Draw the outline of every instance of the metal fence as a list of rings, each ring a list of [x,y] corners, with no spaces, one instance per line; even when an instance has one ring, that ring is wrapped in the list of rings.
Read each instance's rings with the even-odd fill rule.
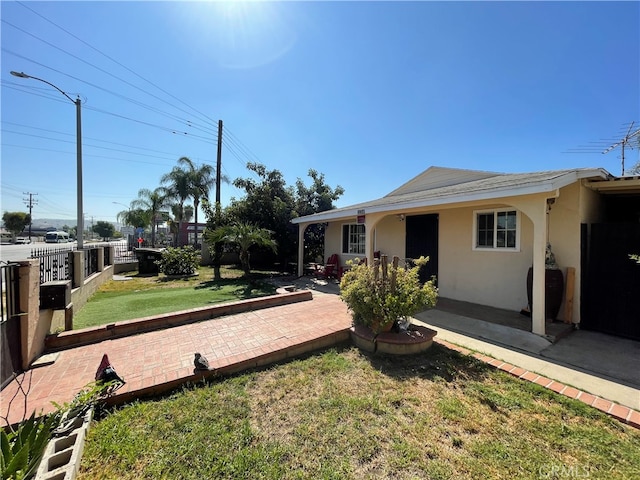
[[[125,243],[117,243],[113,245],[114,249],[114,253],[113,264],[119,264],[133,262],[137,261],[137,257],[135,256],[134,249],[133,245],[128,245]]]
[[[93,274],[98,272],[98,249],[94,248],[90,248],[88,249],[84,249],[84,277],[85,279]]]
[[[50,281],[65,280],[72,280],[71,275],[71,260],[70,258],[73,247],[62,247],[51,249],[32,249],[31,254],[31,258],[38,258],[40,269],[40,284]]]

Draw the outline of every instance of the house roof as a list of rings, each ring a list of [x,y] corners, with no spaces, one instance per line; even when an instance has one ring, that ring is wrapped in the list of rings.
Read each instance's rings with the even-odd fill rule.
[[[493,200],[508,197],[540,193],[551,192],[582,179],[612,179],[613,175],[601,168],[587,168],[525,173],[497,173],[432,166],[390,193],[378,199],[293,219],[292,223],[321,222],[356,216],[360,210],[370,213],[392,211],[481,200]]]

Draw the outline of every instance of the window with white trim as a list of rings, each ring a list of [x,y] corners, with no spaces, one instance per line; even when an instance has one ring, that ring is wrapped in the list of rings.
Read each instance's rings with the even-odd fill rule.
[[[495,210],[493,211],[482,211],[474,212],[474,249],[486,249],[519,250],[519,213],[515,210]]]
[[[357,254],[361,255],[365,254],[365,224],[346,224],[342,226],[342,254]]]

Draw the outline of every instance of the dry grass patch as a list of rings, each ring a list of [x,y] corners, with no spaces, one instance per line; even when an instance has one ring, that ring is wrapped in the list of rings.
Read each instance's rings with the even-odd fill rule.
[[[404,357],[368,356],[356,349],[332,350],[313,356],[184,391],[156,401],[135,404],[111,413],[90,430],[80,478],[168,478],[361,479],[554,478],[553,472],[571,472],[594,478],[638,478],[640,433],[583,404],[499,372],[473,359],[436,344],[424,354]]]

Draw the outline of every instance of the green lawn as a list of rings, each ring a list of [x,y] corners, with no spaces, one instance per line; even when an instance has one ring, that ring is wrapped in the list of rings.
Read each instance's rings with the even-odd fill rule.
[[[249,278],[241,277],[237,271],[226,269],[222,280],[218,282],[211,281],[212,273],[210,268],[200,268],[198,276],[172,279],[162,276],[151,277],[137,275],[131,272],[131,280],[121,281],[113,280],[102,286],[73,318],[74,329],[78,329],[187,309],[206,306],[217,303],[268,295],[275,293],[275,286],[265,281],[263,275],[257,274]]]
[[[191,387],[155,400],[134,403],[104,415],[89,430],[79,478],[128,479],[460,479],[569,478],[640,479],[640,432],[623,424],[582,403],[512,377],[469,357],[436,345],[421,355],[401,357],[367,356],[355,348],[335,349],[303,359],[207,384]]]

